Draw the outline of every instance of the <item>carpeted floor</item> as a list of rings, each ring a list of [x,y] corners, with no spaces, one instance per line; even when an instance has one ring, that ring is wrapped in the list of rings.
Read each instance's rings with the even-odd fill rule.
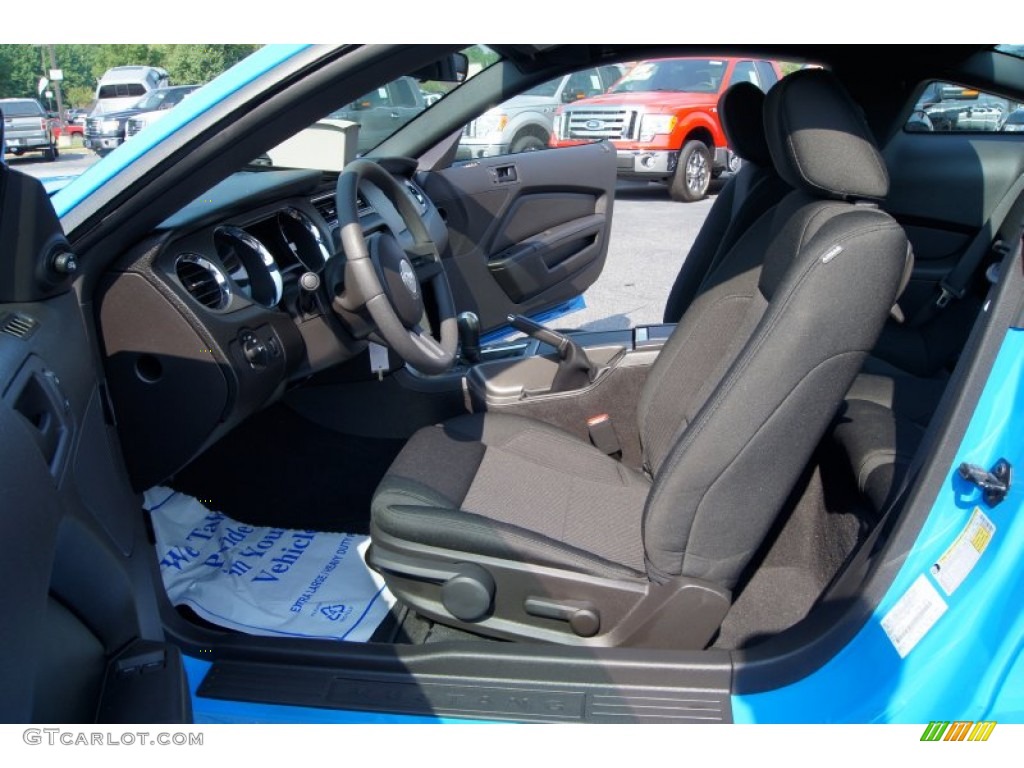
[[[405,440],[359,437],[340,433],[304,418],[280,403],[252,417],[178,473],[169,485],[203,501],[207,506],[241,522],[257,525],[345,532],[357,534],[368,533],[370,501],[380,479],[402,447]]]

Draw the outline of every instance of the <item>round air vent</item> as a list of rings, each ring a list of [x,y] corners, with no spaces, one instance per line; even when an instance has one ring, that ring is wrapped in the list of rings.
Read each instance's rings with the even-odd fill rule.
[[[221,269],[208,260],[196,254],[185,254],[178,257],[175,266],[175,272],[182,286],[199,303],[212,310],[223,310],[228,306],[231,296],[226,277]]]
[[[218,255],[233,282],[242,294],[254,302],[268,308],[274,307],[281,301],[283,290],[283,280],[275,260],[262,242],[241,228],[230,226],[222,226],[215,231],[214,240]]]

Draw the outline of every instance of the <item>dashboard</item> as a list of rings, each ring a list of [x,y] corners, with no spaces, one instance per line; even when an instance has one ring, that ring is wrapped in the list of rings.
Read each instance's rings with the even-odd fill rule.
[[[341,249],[335,195],[336,176],[316,171],[256,169],[236,173],[162,223],[147,239],[116,262],[101,283],[97,311],[111,404],[134,487],[141,490],[165,479],[246,418],[280,397],[289,386],[363,353],[373,325],[358,313],[335,313],[331,300],[345,289],[345,256]],[[359,223],[367,239],[388,229],[404,246],[413,240],[398,212],[380,189],[364,182],[356,200]],[[414,201],[439,251],[444,251],[448,234],[441,215],[414,179],[415,163],[402,159],[382,162]]]

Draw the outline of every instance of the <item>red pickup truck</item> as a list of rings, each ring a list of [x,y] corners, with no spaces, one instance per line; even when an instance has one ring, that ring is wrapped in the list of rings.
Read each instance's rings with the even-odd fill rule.
[[[777,62],[735,58],[673,58],[639,62],[604,94],[574,102],[561,108],[556,115],[550,147],[561,147],[608,139],[618,151],[618,178],[666,181],[673,199],[686,202],[700,200],[705,196],[711,179],[726,170],[735,170],[736,160],[728,148],[717,111],[718,97],[734,82],[748,80],[766,91],[783,76]]]

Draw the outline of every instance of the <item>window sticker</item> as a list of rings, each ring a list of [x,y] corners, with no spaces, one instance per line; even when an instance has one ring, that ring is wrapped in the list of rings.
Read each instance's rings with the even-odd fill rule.
[[[949,547],[930,569],[931,575],[947,595],[952,595],[976,566],[991,541],[995,531],[995,524],[976,506],[968,523]]]

